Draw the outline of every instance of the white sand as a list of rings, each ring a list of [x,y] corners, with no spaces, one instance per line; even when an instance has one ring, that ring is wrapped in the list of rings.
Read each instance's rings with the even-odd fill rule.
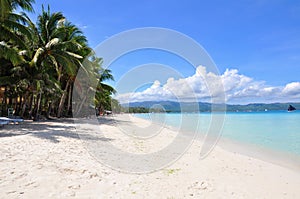
[[[151,173],[138,175],[117,171],[103,165],[88,151],[74,129],[74,125],[67,122],[26,122],[19,125],[9,125],[0,129],[0,198],[227,198],[300,198],[300,170],[293,170],[240,154],[229,152],[217,146],[213,152],[205,159],[199,161],[199,154],[201,146],[200,141],[195,141],[189,150],[177,161],[169,167]],[[105,133],[106,139],[102,142],[110,142],[116,147],[129,152],[144,154],[162,149],[164,145],[170,143],[176,134],[169,129],[163,129],[160,134],[146,141],[129,138],[122,133],[119,124],[108,121],[100,127]],[[145,121],[137,118],[132,121],[139,126],[145,125]],[[118,116],[117,120],[123,120],[122,116]]]

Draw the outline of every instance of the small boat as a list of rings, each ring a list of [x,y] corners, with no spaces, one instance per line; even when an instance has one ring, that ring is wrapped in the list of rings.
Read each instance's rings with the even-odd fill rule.
[[[291,105],[289,105],[288,110],[289,112],[294,111],[297,109]]]

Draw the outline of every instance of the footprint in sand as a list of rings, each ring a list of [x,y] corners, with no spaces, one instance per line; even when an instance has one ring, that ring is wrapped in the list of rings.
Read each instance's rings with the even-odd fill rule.
[[[35,188],[39,186],[39,184],[37,182],[33,181],[31,182],[30,182],[24,185],[27,187],[30,186]]]
[[[194,182],[191,186],[188,187],[189,190],[193,190],[197,192],[210,191],[214,190],[213,189],[213,188],[212,184],[208,181],[203,181],[199,182],[198,181]],[[194,193],[193,195],[195,195]]]
[[[22,173],[22,174],[17,177],[19,178],[25,177],[29,174],[26,173]]]
[[[92,172],[89,176],[90,179],[96,177],[98,177],[98,175],[95,171],[93,174]]]
[[[67,187],[70,189],[80,189],[81,186],[79,185],[71,185]]]
[[[12,190],[14,191],[8,191],[5,193],[9,194],[13,194],[17,192],[18,191]]]

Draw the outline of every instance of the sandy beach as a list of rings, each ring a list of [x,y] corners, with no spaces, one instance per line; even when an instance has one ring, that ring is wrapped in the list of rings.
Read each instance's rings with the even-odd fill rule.
[[[95,154],[86,148],[86,142],[81,138],[86,137],[92,144],[94,139],[96,143],[106,142],[128,153],[145,154],[154,152],[163,148],[172,142],[176,134],[172,129],[162,128],[159,134],[150,139],[144,140],[138,140],[123,134],[122,127],[129,129],[128,122],[124,116],[120,115],[107,119],[101,120],[102,124],[98,127],[103,133],[101,139],[92,137],[87,128],[83,135],[79,135],[72,120],[31,122],[27,121],[18,125],[6,125],[0,129],[0,198],[227,198],[300,198],[300,169],[292,169],[248,156],[228,151],[218,146],[204,159],[199,160],[199,154],[201,147],[201,141],[195,140],[189,149],[174,163],[164,168],[149,173],[137,174],[114,169],[101,163]],[[130,122],[138,126],[147,125],[147,121],[132,117]]]

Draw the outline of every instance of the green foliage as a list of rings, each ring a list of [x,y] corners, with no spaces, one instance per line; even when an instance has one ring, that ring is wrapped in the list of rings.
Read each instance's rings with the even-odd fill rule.
[[[42,6],[42,13],[38,16],[37,23],[33,23],[29,17],[24,13],[18,14],[14,13],[15,9],[19,8],[25,11],[33,11],[32,6],[33,0],[0,0],[0,86],[5,87],[4,97],[4,101],[0,102],[4,114],[7,107],[12,107],[16,110],[16,114],[26,117],[37,119],[42,115],[46,117],[54,116],[58,117],[67,116],[71,116],[72,111],[72,93],[77,72],[81,67],[90,76],[94,77],[93,81],[98,82],[96,86],[94,99],[96,107],[105,110],[111,110],[113,101],[113,109],[120,111],[119,103],[111,99],[111,94],[115,93],[114,88],[102,82],[114,79],[110,71],[101,67],[103,60],[94,55],[83,32],[75,25],[68,21],[61,12],[56,12],[52,13],[49,5],[46,9]],[[89,99],[83,99],[83,102]]]
[[[124,108],[124,112],[127,113],[149,113],[149,108],[141,107],[130,107],[128,108]]]
[[[0,0],[0,20],[2,20],[6,18],[12,12],[19,8],[26,11],[33,12],[32,2],[33,3],[36,1],[32,0]]]

